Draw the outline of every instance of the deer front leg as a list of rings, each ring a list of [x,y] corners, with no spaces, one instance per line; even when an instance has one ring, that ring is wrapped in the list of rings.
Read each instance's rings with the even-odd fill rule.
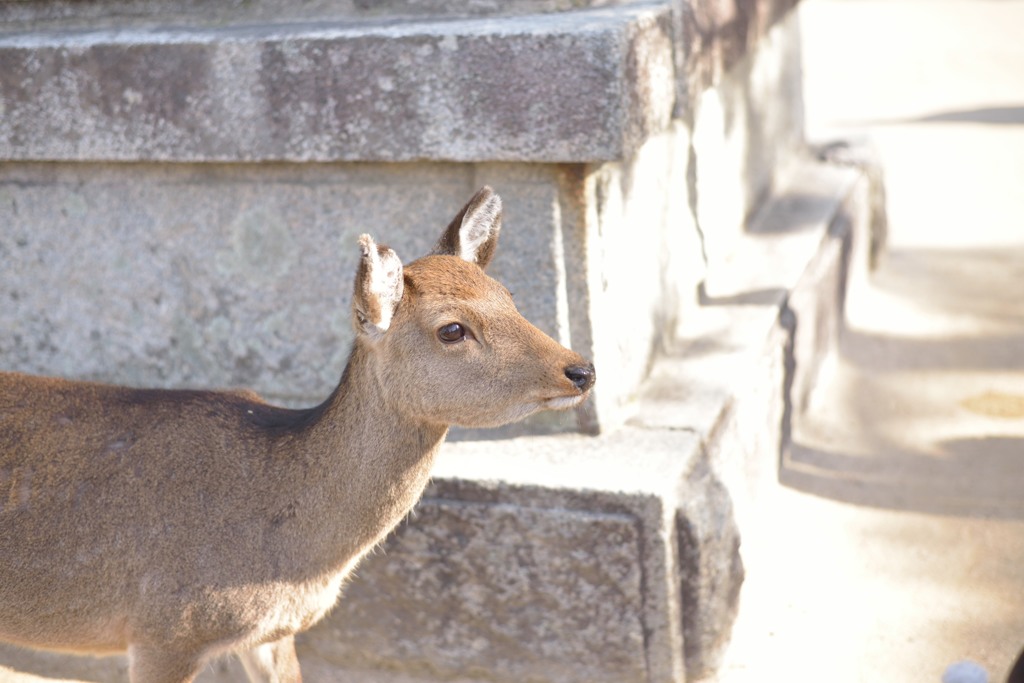
[[[192,683],[201,666],[198,658],[192,653],[185,653],[141,645],[132,645],[129,649],[129,674],[131,683]]]
[[[295,652],[293,635],[276,641],[264,644],[238,655],[249,678],[252,683],[301,683],[301,675],[298,660]]]

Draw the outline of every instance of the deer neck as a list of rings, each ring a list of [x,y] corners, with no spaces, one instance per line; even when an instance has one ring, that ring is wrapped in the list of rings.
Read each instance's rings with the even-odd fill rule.
[[[307,507],[316,518],[308,520],[321,530],[323,556],[321,561],[335,568],[350,566],[368,550],[381,541],[409,512],[420,497],[428,481],[435,457],[448,431],[448,425],[432,424],[412,418],[388,403],[386,387],[382,386],[372,350],[362,347],[357,341],[339,385],[310,426],[309,438],[317,457],[309,474],[315,483],[308,492],[316,502]]]

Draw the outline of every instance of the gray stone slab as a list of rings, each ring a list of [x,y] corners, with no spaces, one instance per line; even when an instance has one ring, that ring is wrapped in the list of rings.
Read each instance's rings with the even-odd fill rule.
[[[303,640],[303,647],[354,677],[384,682],[411,680],[426,670],[435,678],[480,681],[682,681],[678,554],[673,502],[685,489],[685,473],[699,453],[690,433],[626,430],[598,438],[568,435],[446,445],[421,510],[384,547],[384,554],[369,558],[333,614]]]
[[[345,0],[308,0],[298,3],[287,0],[249,0],[245,2],[213,3],[202,0],[94,0],[85,4],[74,0],[21,0],[17,2],[0,3],[0,24],[10,28],[38,29],[43,26],[57,28],[148,26],[170,23],[207,26],[259,22],[344,20],[355,21],[379,21],[383,18],[501,16],[548,13],[647,2],[648,0],[490,0]]]
[[[368,559],[328,624],[301,639],[300,655],[350,670],[401,672],[409,676],[428,670],[441,679],[461,677],[497,681],[621,682],[646,680],[644,589],[640,543],[642,530],[635,516],[591,511],[527,508],[509,503],[478,503],[429,498],[419,504],[414,522],[402,528],[386,545],[384,553]]]
[[[747,436],[735,435],[748,444],[724,451],[722,460],[714,460],[716,470],[737,501],[739,519],[748,519],[757,496],[747,483],[765,481],[767,464],[743,455],[763,451],[758,441],[779,443],[789,400],[796,395],[798,409],[804,405],[824,358],[834,348],[842,306],[850,231],[869,233],[872,210],[865,200],[866,178],[859,169],[806,161],[791,172],[772,199],[764,205],[732,252],[709,268],[701,292],[702,305],[687,316],[676,344],[659,359],[641,393],[639,415],[630,422],[647,427],[669,427],[685,423],[713,442],[747,403],[756,407],[741,419],[759,427],[744,427]],[[765,386],[749,378],[772,377]]]
[[[627,158],[647,136],[668,126],[674,99],[671,37],[667,9],[656,4],[534,16],[376,24],[269,24],[244,27],[15,32],[0,37],[0,159],[99,161],[413,161],[417,160],[577,162]]]
[[[324,398],[335,386],[346,361],[351,339],[350,295],[358,254],[357,235],[369,231],[410,260],[427,252],[454,212],[474,190],[468,169],[437,166],[308,166],[246,167],[242,166],[8,165],[0,172],[0,323],[0,357],[6,369],[149,386],[251,387],[278,401],[306,403]],[[530,311],[541,326],[551,325],[537,310]]]

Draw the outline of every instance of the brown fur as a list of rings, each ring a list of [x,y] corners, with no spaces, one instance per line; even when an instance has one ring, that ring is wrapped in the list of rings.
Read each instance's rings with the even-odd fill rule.
[[[250,392],[142,390],[0,372],[0,639],[28,646],[97,653],[129,650],[133,683],[190,682],[206,659],[221,652],[249,650],[242,659],[252,680],[300,681],[292,636],[317,622],[334,604],[346,575],[409,511],[420,496],[449,425],[490,426],[519,419],[539,409],[576,405],[593,384],[593,368],[520,317],[504,287],[482,273],[496,242],[501,203],[486,187],[469,203],[439,242],[458,254],[460,230],[491,231],[473,263],[443,252],[402,267],[393,253],[365,238],[353,305],[357,337],[340,385],[322,405],[301,411],[270,406]],[[439,340],[437,330],[454,321],[463,324],[467,338],[451,345]]]

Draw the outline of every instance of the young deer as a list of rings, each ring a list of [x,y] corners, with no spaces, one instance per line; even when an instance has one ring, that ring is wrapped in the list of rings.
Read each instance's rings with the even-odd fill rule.
[[[339,385],[323,405],[299,411],[273,407],[247,392],[142,390],[0,372],[0,639],[27,646],[90,653],[128,651],[132,683],[180,683],[191,681],[210,656],[238,651],[253,681],[300,681],[293,637],[322,618],[337,600],[344,580],[359,560],[404,518],[420,497],[449,425],[498,426],[543,409],[573,408],[586,398],[595,380],[593,365],[540,332],[519,314],[506,290],[482,271],[494,255],[501,217],[501,200],[486,186],[457,215],[431,254],[404,267],[394,252],[363,235],[353,303],[354,346]]]

